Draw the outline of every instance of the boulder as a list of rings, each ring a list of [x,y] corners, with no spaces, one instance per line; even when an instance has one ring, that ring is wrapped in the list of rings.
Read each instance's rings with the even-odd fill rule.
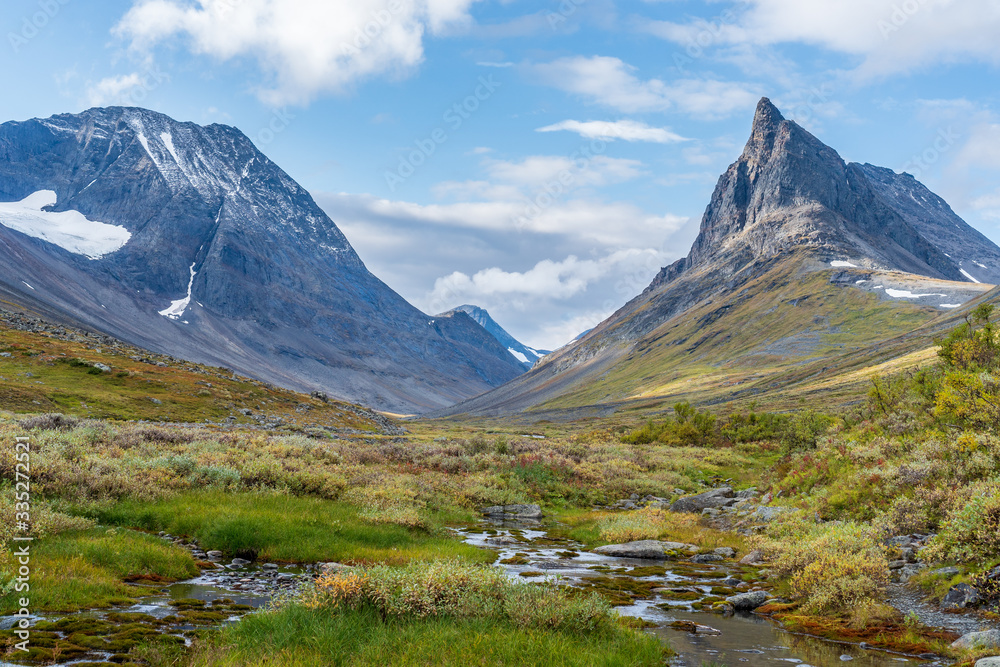
[[[482,514],[490,516],[498,516],[518,518],[527,518],[534,519],[541,518],[543,514],[540,508],[537,504],[512,504],[510,505],[492,506],[481,509]]]
[[[949,566],[934,570],[930,573],[933,575],[948,578],[952,577],[960,573],[959,568],[953,566]]]
[[[951,644],[952,648],[967,650],[977,649],[978,650],[993,650],[1000,649],[1000,630],[987,630],[989,631],[972,632],[964,635]]]
[[[337,562],[326,562],[318,564],[318,568],[321,573],[327,575],[354,570],[356,568]]]
[[[721,487],[692,496],[678,499],[671,505],[670,510],[676,512],[701,513],[705,508],[718,508],[735,503],[733,490],[729,487]]]
[[[735,493],[735,498],[740,499],[748,499],[756,497],[758,494],[756,487],[750,487]]]
[[[667,542],[655,540],[642,540],[622,544],[608,545],[596,548],[592,551],[598,554],[616,557],[664,560],[671,556],[671,552],[683,551],[687,552],[698,549],[693,545],[676,542]]]
[[[734,558],[737,553],[735,549],[731,547],[720,547],[713,550],[714,554],[721,556],[724,558]]]
[[[993,657],[986,657],[979,660],[975,663],[975,667],[1000,667],[1000,656],[995,656]]]
[[[691,562],[696,563],[703,564],[707,563],[720,562],[725,559],[720,555],[712,553],[714,554],[698,554],[691,558]]]
[[[758,565],[764,563],[764,553],[760,550],[753,550],[739,561],[740,564],[747,565]]]
[[[751,591],[735,595],[726,598],[726,602],[732,605],[736,611],[751,611],[763,605],[770,595],[763,591]]]
[[[771,507],[761,506],[756,511],[751,514],[751,518],[757,521],[768,523],[772,522],[781,515],[796,511],[794,508],[782,507]]]
[[[976,605],[980,600],[978,593],[973,587],[966,583],[961,583],[951,587],[941,602],[941,609],[948,610],[964,609]]]

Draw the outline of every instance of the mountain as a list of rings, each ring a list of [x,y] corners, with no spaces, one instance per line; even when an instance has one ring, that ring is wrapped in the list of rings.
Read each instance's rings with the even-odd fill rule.
[[[786,120],[766,97],[757,106],[750,137],[740,157],[721,176],[702,219],[700,230],[688,256],[661,270],[645,290],[584,337],[548,356],[528,373],[495,390],[440,413],[502,415],[529,410],[573,415],[594,414],[643,405],[654,409],[679,396],[708,401],[723,401],[752,386],[758,394],[776,388],[791,368],[863,349],[926,324],[938,315],[984,293],[990,286],[975,281],[999,279],[1000,250],[953,213],[947,204],[910,176],[848,162],[796,123]]]
[[[462,305],[438,316],[443,318],[459,312],[465,313],[480,325],[506,349],[526,370],[531,368],[539,359],[552,352],[547,350],[537,350],[523,344],[513,337],[494,320],[485,309],[474,305]]]
[[[101,332],[160,353],[220,366],[291,389],[324,391],[335,397],[399,413],[424,412],[480,393],[518,376],[524,369],[500,344],[467,315],[433,319],[416,309],[369,272],[341,232],[306,192],[234,127],[177,122],[161,114],[137,108],[112,107],[0,125],[0,301],[53,320]]]

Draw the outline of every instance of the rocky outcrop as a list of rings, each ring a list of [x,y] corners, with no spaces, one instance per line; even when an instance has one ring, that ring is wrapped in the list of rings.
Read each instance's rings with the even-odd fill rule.
[[[750,591],[725,598],[727,603],[731,604],[736,611],[751,611],[763,605],[770,597],[765,591]]]

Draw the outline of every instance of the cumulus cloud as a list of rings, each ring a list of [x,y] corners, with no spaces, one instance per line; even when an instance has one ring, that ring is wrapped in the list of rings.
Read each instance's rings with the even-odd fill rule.
[[[535,131],[542,132],[569,131],[574,132],[585,138],[598,139],[609,141],[620,139],[631,142],[674,143],[690,140],[662,127],[653,127],[641,122],[630,120],[608,121],[588,121],[566,120],[554,124],[539,128]]]
[[[241,58],[255,58],[266,77],[258,88],[259,97],[274,105],[304,103],[322,93],[343,91],[359,80],[380,75],[402,75],[423,61],[423,41],[426,33],[438,34],[471,20],[467,12],[475,0],[236,0],[199,0],[198,5],[184,0],[138,0],[115,27],[116,34],[130,41],[133,50],[146,51],[158,44],[186,36],[191,51],[226,61]]]
[[[655,112],[674,110],[704,118],[726,117],[737,111],[753,109],[761,94],[751,84],[707,79],[680,79],[670,82],[657,79],[642,79],[636,76],[634,67],[615,57],[599,56],[588,57],[574,56],[536,65],[532,69],[535,76],[543,83],[579,96],[590,102],[618,110],[624,113]]]
[[[971,59],[991,63],[1000,63],[1000,43],[996,38],[1000,25],[1000,6],[993,0],[832,0],[749,0],[739,6],[746,8],[725,21],[694,20],[686,22],[643,21],[641,29],[700,53],[699,47],[740,44],[767,45],[786,43],[803,43],[861,57],[861,63],[856,72],[866,77],[895,73],[942,61]]]
[[[128,96],[129,92],[135,90],[143,85],[143,78],[137,73],[132,73],[125,75],[105,78],[89,86],[87,92],[87,101],[90,106],[103,106],[121,104]]]

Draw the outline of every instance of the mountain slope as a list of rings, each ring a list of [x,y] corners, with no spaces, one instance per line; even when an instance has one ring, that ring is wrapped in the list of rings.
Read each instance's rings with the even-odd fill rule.
[[[700,232],[688,256],[661,270],[647,289],[583,338],[546,358],[527,374],[498,389],[440,413],[500,415],[529,410],[561,410],[569,414],[605,411],[669,396],[719,400],[743,386],[779,376],[792,368],[900,335],[934,319],[941,312],[982,294],[989,286],[969,281],[949,251],[966,246],[998,253],[995,245],[977,246],[980,236],[955,225],[954,239],[942,239],[935,231],[951,211],[936,207],[935,217],[921,213],[921,206],[899,204],[910,193],[926,197],[926,190],[912,179],[873,181],[861,165],[845,163],[838,154],[795,123],[785,120],[768,99],[759,103],[750,138],[740,158],[721,176],[702,220]]]
[[[116,107],[0,125],[0,203],[0,291],[29,311],[50,313],[149,349],[192,360],[231,367],[252,376],[295,389],[321,389],[336,397],[398,412],[421,412],[473,396],[517,376],[524,368],[467,316],[436,319],[419,312],[370,273],[336,226],[302,188],[258,150],[235,128],[219,125],[203,127],[141,109]]]
[[[539,359],[552,352],[547,350],[536,350],[525,345],[512,336],[495,321],[485,309],[474,305],[463,305],[442,314],[438,317],[449,316],[457,312],[465,313],[480,325],[504,347],[508,350],[508,352],[524,366],[526,370],[531,368]]]

